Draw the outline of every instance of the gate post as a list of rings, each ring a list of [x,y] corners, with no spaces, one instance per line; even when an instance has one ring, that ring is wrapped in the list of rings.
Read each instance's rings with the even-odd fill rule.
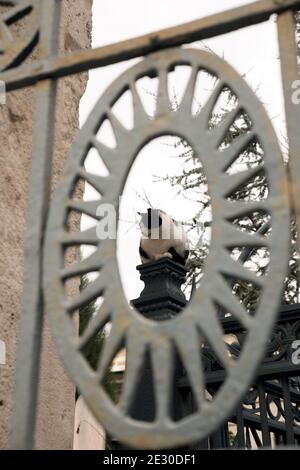
[[[142,314],[149,319],[159,321],[167,320],[179,314],[183,309],[187,303],[186,297],[180,288],[185,281],[188,269],[168,258],[163,259],[138,266],[137,269],[140,273],[141,280],[144,282],[145,286],[139,298],[132,301],[132,305]]]
[[[186,305],[187,301],[185,296],[181,289],[182,285],[185,281],[188,270],[183,266],[175,262],[168,258],[163,259],[138,266],[137,269],[145,286],[139,298],[132,301],[132,305],[143,315],[150,320],[159,321],[166,321],[178,315]],[[153,421],[155,414],[155,406],[153,390],[151,361],[149,355],[145,356],[144,367],[139,381],[136,395],[131,413],[133,418],[146,421]],[[182,413],[182,402],[177,385],[177,381],[183,372],[179,363],[175,359],[174,370],[174,379],[172,405],[170,412],[175,419]]]

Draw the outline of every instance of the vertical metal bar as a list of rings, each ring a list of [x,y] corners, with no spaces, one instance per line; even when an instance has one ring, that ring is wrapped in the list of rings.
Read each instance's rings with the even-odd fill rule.
[[[252,449],[253,446],[252,445],[251,437],[250,432],[250,428],[248,425],[246,428],[246,448],[248,449]]]
[[[282,434],[280,432],[276,432],[274,433],[275,435],[275,440],[276,446],[281,446],[283,441],[282,440]]]
[[[11,448],[16,449],[29,449],[33,447],[37,401],[38,379],[43,317],[42,276],[42,260],[44,232],[47,216],[50,190],[54,133],[56,90],[56,80],[47,80],[36,85],[37,96],[33,140],[33,148],[29,195],[28,225],[25,245],[24,288],[17,355],[14,412],[12,425]],[[41,56],[45,59],[49,58],[57,53],[58,49],[60,6],[60,0],[42,0],[41,10],[40,39],[39,47]]]
[[[263,446],[270,447],[271,447],[271,440],[268,423],[268,419],[266,402],[265,391],[264,385],[262,380],[259,380],[258,384],[258,388],[260,407],[261,428],[262,434],[262,438]]]
[[[207,438],[203,440],[190,446],[190,450],[208,450],[209,448],[209,438]]]
[[[295,91],[294,84],[300,78],[299,73],[299,68],[297,62],[297,50],[295,34],[295,20],[293,11],[289,10],[278,15],[278,36],[282,78],[285,103],[285,107],[288,139],[289,145],[289,154],[288,173],[290,185],[290,195],[292,203],[292,207],[296,218],[298,233],[300,228],[300,134],[299,130],[300,116],[300,104],[292,99]],[[300,247],[300,237],[298,237],[298,250]]]
[[[239,405],[236,411],[236,415],[237,433],[237,439],[238,447],[240,448],[244,448],[246,447],[245,438],[244,425],[244,421],[243,410],[242,405]]]
[[[189,393],[189,399],[185,394],[185,401],[186,399],[185,406],[186,406],[185,410],[185,414],[188,414],[193,413],[197,411],[197,406],[192,394],[190,390]],[[197,441],[193,443],[189,446],[189,450],[196,450],[209,449],[209,436],[201,441]]]
[[[293,417],[291,399],[288,378],[283,376],[282,381],[283,394],[284,408],[285,426],[286,440],[286,445],[294,445],[295,443],[294,433],[293,426]]]
[[[227,448],[229,447],[228,434],[227,429],[227,425],[223,425],[216,431],[211,435],[211,440],[210,438],[211,444],[211,449],[222,449]]]

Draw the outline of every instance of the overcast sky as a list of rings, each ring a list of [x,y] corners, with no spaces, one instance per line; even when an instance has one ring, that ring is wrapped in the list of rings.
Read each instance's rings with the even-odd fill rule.
[[[94,0],[93,13],[93,47],[101,46],[192,20],[223,10],[252,2],[240,0],[211,0],[207,1],[191,0],[110,0]],[[195,43],[193,47],[203,48],[207,46],[230,63],[247,81],[256,92],[265,105],[280,140],[284,133],[284,120],[275,17],[268,22],[205,41],[205,44]],[[172,152],[168,146],[169,142],[160,140],[144,150],[134,166],[126,190],[126,203],[121,215],[124,219],[134,222],[134,215],[137,210],[143,210],[145,204],[135,196],[134,189],[140,193],[145,189],[153,205],[165,210],[181,221],[192,215],[195,208],[192,204],[188,208],[186,202],[176,199],[174,191],[167,187],[153,182],[152,174],[165,174],[170,167],[170,163],[176,167],[176,163],[170,159]],[[138,296],[142,286],[139,282],[135,267],[139,262],[138,250],[139,234],[137,227],[133,224],[126,225],[119,243],[119,258],[121,274],[126,295],[130,299]],[[100,96],[111,82],[127,68],[138,60],[127,62],[91,71],[87,90],[81,102],[80,119],[82,125]],[[120,113],[129,118],[129,109],[124,105]],[[89,171],[96,164],[91,161]],[[91,194],[87,193],[87,197],[91,199]],[[84,220],[85,225],[89,222]]]

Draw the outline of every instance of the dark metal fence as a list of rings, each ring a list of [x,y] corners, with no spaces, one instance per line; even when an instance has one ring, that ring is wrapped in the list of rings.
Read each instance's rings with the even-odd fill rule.
[[[285,446],[297,447],[300,443],[300,304],[283,305],[269,340],[263,361],[259,364],[253,383],[230,417],[211,435],[200,442],[196,442],[184,449],[215,449],[240,448],[244,449],[273,448]],[[163,320],[174,314],[178,315],[186,303],[180,288],[185,276],[185,269],[167,260],[161,260],[160,262],[138,267],[146,286],[141,295],[134,303],[141,313],[149,318],[159,318]],[[173,398],[173,409],[177,420],[190,415],[197,409],[188,375],[183,365],[177,362]],[[205,373],[205,386],[207,398],[212,399],[225,381],[226,372],[210,345],[203,345],[201,352]],[[227,314],[222,316],[220,320],[225,334],[227,346],[233,358],[238,360],[245,337],[245,331],[233,317]],[[146,420],[152,413],[153,404],[149,398],[149,366],[145,360],[140,378],[142,385],[134,406],[136,415]],[[125,449],[115,438],[108,438],[107,444],[109,449]],[[118,383],[122,384],[125,375],[118,372]]]
[[[253,384],[232,416],[219,430],[195,447],[208,449],[221,448],[275,448],[279,446],[298,446],[300,442],[300,371],[299,367],[300,305],[296,304],[282,307],[280,315],[268,344],[267,351],[263,361],[259,366],[256,377]],[[215,389],[224,381],[224,372],[210,349],[204,352],[206,359],[206,380],[208,392],[213,395]],[[237,323],[230,318],[223,318],[222,323],[226,334],[231,335],[230,349],[233,356],[239,357],[240,345],[235,335],[243,333]],[[184,376],[179,382],[179,388],[184,389],[187,385]]]
[[[294,342],[299,340],[300,334],[300,304],[283,307],[270,342],[267,353],[252,386],[247,393],[230,418],[213,434],[202,441],[191,445],[188,449],[199,450],[204,449],[209,450],[235,448],[245,449],[272,448],[287,446],[296,448],[300,443],[300,371],[297,358],[300,354],[300,350],[293,347]],[[212,397],[224,379],[224,371],[208,347],[203,353],[206,358],[206,377],[207,391]],[[178,379],[177,384],[181,399],[182,415],[189,415],[193,410],[193,396],[187,379],[185,374]],[[232,319],[224,319],[223,324],[228,335],[234,335],[242,332]],[[116,439],[108,438],[108,449],[120,450],[124,448]],[[239,343],[231,343],[232,354],[239,356]],[[293,364],[293,354],[297,363]]]

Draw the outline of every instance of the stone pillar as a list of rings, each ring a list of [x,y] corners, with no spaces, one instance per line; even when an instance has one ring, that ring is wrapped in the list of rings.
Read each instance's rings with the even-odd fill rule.
[[[32,146],[32,132],[35,104],[35,92],[33,87],[7,94],[7,104],[0,106],[0,234],[0,340],[1,344],[0,375],[0,449],[8,448],[12,412],[14,405],[13,391],[15,372],[16,346],[18,335],[18,325],[23,285],[23,252],[26,227],[28,184],[30,174]],[[75,400],[75,392],[74,387],[64,370],[52,340],[46,320],[44,333],[36,439],[36,449],[71,449],[73,445],[73,436]],[[56,142],[53,169],[53,190],[59,179],[71,146],[79,126],[79,104],[86,87],[88,75],[84,73],[59,80],[56,121]],[[91,34],[92,0],[63,0],[62,5],[62,12],[60,36],[60,53],[89,48],[91,44]],[[38,56],[38,47],[29,60],[34,61]],[[16,25],[21,28],[22,24]]]

